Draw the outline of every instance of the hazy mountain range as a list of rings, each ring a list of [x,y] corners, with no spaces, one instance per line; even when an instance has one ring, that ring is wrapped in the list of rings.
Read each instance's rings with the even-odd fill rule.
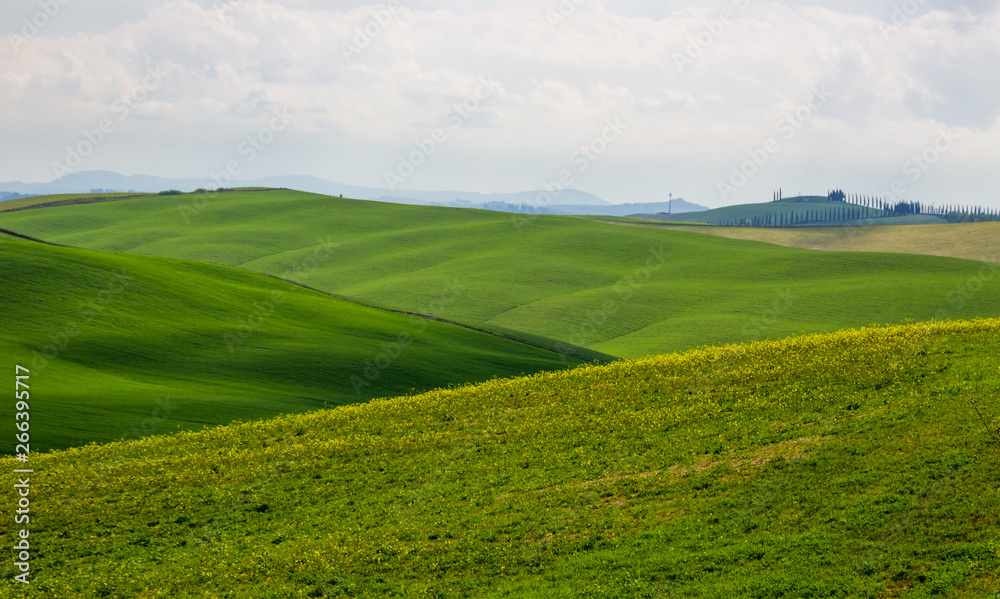
[[[265,187],[286,188],[329,195],[397,203],[479,208],[511,212],[624,216],[629,214],[665,212],[669,208],[667,202],[613,205],[593,194],[569,188],[557,194],[550,194],[541,190],[496,194],[462,191],[445,191],[393,190],[341,184],[314,176],[291,175],[261,178],[227,183],[226,187]],[[201,188],[212,189],[220,187],[219,182],[209,178],[197,179],[176,179],[145,175],[127,176],[108,171],[86,171],[68,175],[47,183],[0,182],[0,201],[26,196],[71,193],[109,192],[156,192],[174,189],[187,192]],[[678,199],[673,202],[673,212],[701,211],[707,208]]]

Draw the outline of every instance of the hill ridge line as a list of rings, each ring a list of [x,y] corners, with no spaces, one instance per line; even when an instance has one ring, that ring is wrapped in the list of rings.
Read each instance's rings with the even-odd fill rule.
[[[90,197],[85,197],[84,193],[81,197],[42,203],[0,210],[0,212],[14,212],[35,209],[73,205],[77,205],[108,202],[146,197],[156,197],[156,194],[140,194],[117,197],[104,196]]]
[[[567,358],[569,354],[555,351],[550,348],[508,335],[460,322],[415,312],[397,309],[366,303],[356,299],[332,293],[322,291],[313,287],[274,275],[239,267],[233,267],[256,274],[262,274],[267,277],[279,280],[333,298],[380,311],[413,317],[447,324],[486,334],[558,355]],[[558,344],[598,353],[612,359],[608,362],[621,359],[620,357],[562,342],[556,338],[552,340]]]
[[[0,233],[14,237],[51,246],[56,247],[72,247],[47,241],[22,234],[6,229],[0,227]]]
[[[177,194],[162,194],[154,192],[143,192],[121,196],[93,195],[81,192],[78,197],[4,209],[0,208],[0,213],[7,212],[15,212],[27,210],[77,205],[104,203],[144,198],[168,197],[180,195],[206,195],[210,193],[251,192],[282,191],[289,191],[283,188],[229,188],[222,191],[207,191],[202,193],[190,192],[184,192]],[[45,194],[49,195],[74,195],[72,194]],[[5,202],[0,202],[1,208]],[[34,196],[40,198],[47,196]],[[21,199],[32,199],[30,197]]]

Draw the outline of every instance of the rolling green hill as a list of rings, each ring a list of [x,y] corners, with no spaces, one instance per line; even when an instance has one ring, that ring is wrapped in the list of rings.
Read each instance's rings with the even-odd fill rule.
[[[725,347],[533,376],[204,431],[33,456],[30,537],[33,584],[14,589],[14,560],[3,560],[3,596],[44,597],[525,597],[814,599],[820,597],[981,599],[994,597],[1000,585],[1000,491],[997,486],[1000,445],[987,431],[998,423],[1000,320],[863,330]],[[0,541],[9,548],[16,544],[12,518],[0,522]],[[0,463],[8,471],[21,465],[6,457]],[[979,400],[980,420],[965,395]]]
[[[656,222],[684,223],[736,227],[767,227],[866,226],[919,225],[994,221],[998,218],[996,210],[980,207],[955,209],[947,214],[921,214],[925,207],[915,203],[898,202],[894,205],[883,203],[884,208],[867,207],[875,205],[878,200],[871,198],[863,202],[855,197],[843,201],[845,197],[841,191],[841,200],[833,200],[828,196],[801,196],[786,198],[771,202],[729,206],[696,213],[634,215],[634,219]],[[617,219],[620,223],[628,219]],[[611,220],[601,217],[594,219]]]
[[[68,245],[154,256],[165,256],[239,266],[296,281],[321,290],[376,305],[423,313],[492,329],[522,331],[620,356],[636,357],[702,345],[833,330],[871,324],[1000,314],[1000,296],[992,267],[970,261],[923,256],[856,253],[820,253],[678,231],[622,226],[569,217],[512,215],[482,211],[398,205],[341,199],[288,190],[151,197],[105,203],[45,208],[0,214],[0,227]],[[324,243],[335,247],[328,259],[316,260],[314,254]]]
[[[36,451],[225,423],[366,400],[387,395],[553,369],[581,362],[538,347],[459,326],[368,308],[253,272],[215,265],[57,247],[0,235],[0,363],[13,374],[15,363],[30,368],[36,419],[32,419],[32,448]],[[0,418],[13,428],[12,401],[0,405]],[[582,358],[597,358],[593,353],[576,352]]]
[[[929,216],[889,217],[885,211],[838,202],[822,201],[822,198],[809,198],[810,201],[798,201],[797,197],[774,202],[730,206],[701,212],[672,215],[660,215],[656,218],[678,223],[693,223],[728,226],[764,226],[766,221],[766,226],[811,226],[862,222],[873,225],[898,224],[926,224],[947,222],[942,218]],[[900,219],[907,219],[914,222],[900,222]]]

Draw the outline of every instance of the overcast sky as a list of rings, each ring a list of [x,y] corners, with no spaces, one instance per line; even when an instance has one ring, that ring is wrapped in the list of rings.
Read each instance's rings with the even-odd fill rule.
[[[774,189],[824,193],[833,186],[860,193],[896,191],[907,200],[1000,205],[1000,16],[996,1],[856,0],[690,2],[666,0],[543,0],[402,0],[400,8],[340,0],[6,0],[0,26],[9,43],[0,44],[0,180],[48,181],[63,173],[98,169],[173,177],[204,177],[230,168],[242,179],[285,174],[315,175],[348,184],[403,188],[505,192],[537,189],[557,179],[615,203],[663,201],[670,194],[709,206],[766,201]]]

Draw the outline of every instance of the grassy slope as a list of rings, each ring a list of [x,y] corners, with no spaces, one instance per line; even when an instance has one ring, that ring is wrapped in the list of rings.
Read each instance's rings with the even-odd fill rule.
[[[882,597],[984,599],[1000,589],[1000,494],[996,482],[1000,451],[965,401],[965,390],[978,398],[989,420],[998,420],[1000,320],[866,330],[718,348],[505,381],[201,432],[36,456],[32,465],[45,475],[32,480],[34,584],[20,591],[25,597],[319,597],[643,597],[752,598]],[[0,543],[13,546],[12,521],[0,522]],[[12,560],[4,560],[4,575],[13,575]]]
[[[690,226],[670,226],[675,229],[735,239],[751,240],[804,249],[843,251],[888,252],[942,256],[979,260],[1000,261],[1000,223],[973,223],[915,227],[911,226],[865,227],[749,228]]]
[[[31,368],[39,418],[33,426],[34,449],[42,450],[117,439],[137,432],[164,432],[366,400],[379,396],[564,367],[561,358],[549,352],[456,326],[393,314],[353,304],[251,272],[212,265],[55,247],[0,235],[0,322],[0,364],[12,374],[16,363]],[[402,332],[416,339],[391,364],[366,378],[366,360],[378,360],[383,343],[393,343]],[[0,406],[0,421],[13,424],[11,401]],[[368,382],[356,392],[351,376]]]
[[[158,197],[0,214],[0,227],[75,246],[224,263],[291,278],[317,288],[375,304],[436,315],[459,321],[524,331],[614,354],[634,357],[711,343],[735,342],[914,319],[1000,315],[1000,294],[992,293],[999,279],[992,276],[979,291],[959,300],[951,296],[981,274],[982,264],[958,260],[906,255],[817,253],[677,231],[621,226],[568,217],[524,217],[483,211],[409,206],[347,200],[297,192],[279,191]],[[339,244],[329,260],[312,260],[320,239]],[[652,250],[662,251],[665,262],[647,279],[641,268],[658,262]],[[451,288],[457,300],[445,306],[437,300]],[[788,290],[794,298],[789,307],[781,297]]]

